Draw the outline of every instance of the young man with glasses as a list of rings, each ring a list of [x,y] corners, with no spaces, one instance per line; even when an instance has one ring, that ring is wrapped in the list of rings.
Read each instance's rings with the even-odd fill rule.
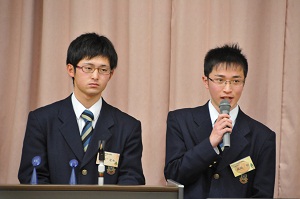
[[[199,198],[248,198],[252,197],[265,198],[272,198],[274,190],[276,149],[275,144],[275,133],[267,127],[259,122],[251,118],[243,112],[238,105],[246,80],[248,69],[247,60],[236,43],[232,45],[226,45],[210,50],[206,55],[204,62],[204,75],[202,78],[204,85],[209,91],[211,98],[205,105],[194,108],[189,108],[172,111],[168,114],[167,124],[166,147],[166,159],[164,172],[165,178],[174,180],[184,185],[184,195],[185,199]],[[229,115],[220,110],[220,102],[226,99],[230,105],[230,110]],[[230,146],[222,149],[223,137],[225,133],[230,133]]]
[[[75,176],[77,184],[98,184],[98,165],[99,141],[104,144],[105,161],[104,184],[141,185],[145,184],[145,179],[143,173],[141,159],[142,155],[141,122],[116,108],[106,103],[102,97],[102,93],[112,76],[117,65],[118,57],[113,45],[110,40],[103,36],[100,36],[94,33],[88,33],[80,36],[73,40],[68,49],[66,67],[68,75],[73,78],[74,91],[70,96],[62,100],[33,111],[29,113],[23,146],[21,162],[18,176],[20,183],[30,183],[33,170],[32,159],[36,156],[40,156],[40,161],[36,167],[36,171],[38,178],[38,184],[69,184],[72,170],[75,165]]]

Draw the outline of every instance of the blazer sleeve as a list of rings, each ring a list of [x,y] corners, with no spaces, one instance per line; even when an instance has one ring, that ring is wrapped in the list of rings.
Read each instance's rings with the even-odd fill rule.
[[[132,129],[130,129],[131,132],[128,137],[125,144],[124,151],[122,155],[122,160],[120,163],[120,170],[118,180],[118,184],[129,185],[144,185],[145,183],[145,179],[143,173],[141,160],[143,147],[142,144],[141,129],[141,125],[140,121],[133,123],[135,124]]]
[[[179,113],[175,111],[168,114],[167,123],[166,146],[166,159],[164,171],[165,177],[167,179],[171,179],[185,185],[188,185],[193,183],[200,178],[202,179],[206,179],[207,172],[206,172],[210,165],[218,156],[210,143],[209,139],[210,138],[206,137],[202,140],[195,140],[192,135],[197,129],[191,117],[188,113]]]
[[[269,136],[267,138],[263,144],[259,152],[259,158],[257,162],[257,165],[255,165],[256,169],[256,176],[254,179],[253,188],[251,197],[260,198],[273,198],[276,168],[276,135],[274,132],[270,132]]]
[[[23,145],[21,160],[18,174],[18,178],[21,184],[30,184],[31,178],[33,171],[32,159],[36,156],[40,156],[42,160],[40,164],[36,167],[38,175],[38,180],[39,184],[46,184],[50,183],[49,176],[49,172],[47,160],[47,150],[46,135],[42,132],[47,132],[42,127],[41,123],[38,118],[35,112],[29,112],[28,118]]]

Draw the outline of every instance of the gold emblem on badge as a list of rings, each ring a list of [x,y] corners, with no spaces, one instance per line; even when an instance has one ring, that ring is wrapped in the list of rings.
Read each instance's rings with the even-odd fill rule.
[[[107,167],[107,172],[110,176],[111,175],[115,174],[116,169],[114,168],[116,167],[108,166]]]
[[[242,174],[240,177],[239,181],[243,184],[245,184],[249,181],[248,180],[247,174]]]

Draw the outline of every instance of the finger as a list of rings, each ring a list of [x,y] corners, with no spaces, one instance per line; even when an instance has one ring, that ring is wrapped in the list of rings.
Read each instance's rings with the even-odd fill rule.
[[[230,116],[231,115],[225,114],[220,114],[219,113],[218,118],[228,118],[229,120]]]

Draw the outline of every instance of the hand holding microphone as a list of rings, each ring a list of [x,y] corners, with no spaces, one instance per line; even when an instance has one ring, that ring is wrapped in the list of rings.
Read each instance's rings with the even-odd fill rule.
[[[219,106],[220,110],[221,113],[224,114],[228,114],[229,116],[229,112],[231,107],[229,102],[225,99],[221,101]],[[224,147],[230,147],[230,133],[228,132],[226,132],[223,137],[223,143]]]

